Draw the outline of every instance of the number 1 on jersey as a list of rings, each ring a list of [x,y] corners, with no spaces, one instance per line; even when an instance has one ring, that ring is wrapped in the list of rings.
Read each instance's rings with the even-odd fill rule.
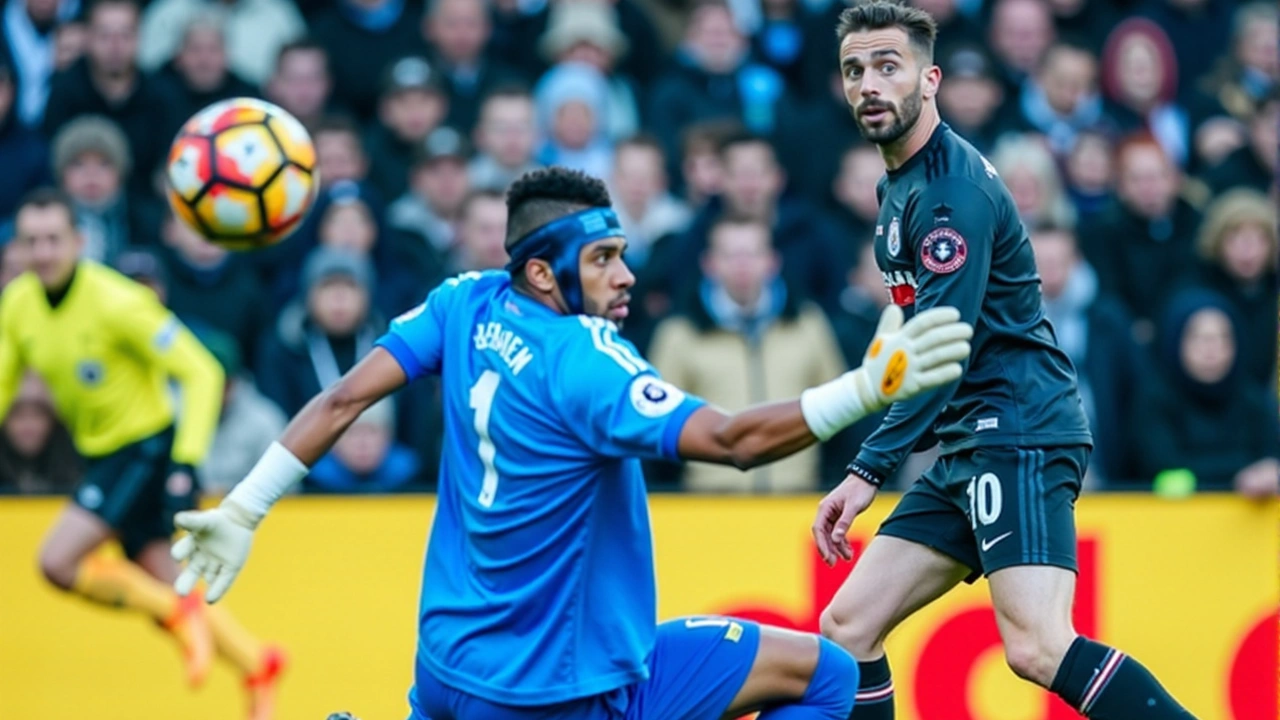
[[[485,370],[470,390],[469,406],[475,410],[474,426],[479,438],[478,454],[484,469],[484,473],[481,491],[477,501],[484,507],[491,507],[494,501],[498,482],[498,474],[495,466],[496,450],[489,433],[489,427],[492,404],[501,379],[500,374],[492,370]]]

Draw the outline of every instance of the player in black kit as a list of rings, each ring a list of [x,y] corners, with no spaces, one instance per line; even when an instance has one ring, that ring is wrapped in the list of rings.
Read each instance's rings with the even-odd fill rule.
[[[1007,661],[1016,674],[1054,692],[1087,717],[1099,720],[1192,719],[1139,662],[1115,649],[1075,634],[1071,618],[1077,567],[1074,509],[1092,444],[1073,369],[1044,314],[1032,249],[1012,198],[989,161],[940,121],[935,100],[942,74],[932,61],[936,25],[928,13],[883,0],[873,0],[843,11],[838,29],[845,96],[864,137],[879,146],[889,172],[876,189],[881,204],[874,238],[876,260],[894,302],[909,311],[952,305],[976,328],[965,376],[957,383],[893,406],[879,429],[864,442],[843,483],[823,500],[812,531],[826,562],[853,559],[846,535],[853,519],[870,505],[880,485],[925,437],[936,432],[941,458],[904,494],[822,617],[822,631],[857,657],[862,671],[852,720],[887,720],[893,718],[893,685],[882,642],[898,624],[963,581],[987,575]]]

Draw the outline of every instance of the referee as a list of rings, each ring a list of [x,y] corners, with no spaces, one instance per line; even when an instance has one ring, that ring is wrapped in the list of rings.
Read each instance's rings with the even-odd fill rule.
[[[250,718],[269,718],[275,682],[283,663],[279,650],[264,647],[222,609],[207,608],[197,594],[181,600],[171,589],[178,572],[169,552],[174,513],[194,507],[197,497],[193,467],[202,461],[212,441],[220,414],[224,375],[217,361],[147,288],[98,263],[79,259],[84,245],[69,200],[53,189],[40,189],[25,198],[16,215],[16,239],[30,254],[31,266],[0,294],[0,420],[8,413],[26,369],[34,370],[49,388],[57,411],[87,463],[81,482],[45,540],[39,559],[43,575],[55,586],[105,606],[145,613],[171,634],[183,650],[189,682],[198,686],[209,672],[214,648],[240,669],[250,688]],[[124,559],[94,551],[113,537],[123,546]],[[170,381],[178,385],[180,410],[176,412]]]

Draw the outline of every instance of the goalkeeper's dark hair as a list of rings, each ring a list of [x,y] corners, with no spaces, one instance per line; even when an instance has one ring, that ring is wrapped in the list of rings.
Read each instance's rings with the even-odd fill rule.
[[[592,207],[609,208],[612,204],[608,190],[604,182],[581,171],[554,166],[526,173],[514,182],[507,191],[506,200],[508,215],[505,247],[509,253],[519,240],[546,224],[559,218]]]
[[[840,14],[836,32],[838,42],[843,42],[846,36],[854,32],[895,28],[903,30],[922,64],[932,64],[938,23],[926,11],[907,5],[899,0],[870,0],[845,9]]]
[[[58,188],[50,186],[43,186],[35,189],[27,193],[22,199],[15,213],[14,217],[24,209],[28,207],[43,209],[51,207],[57,207],[62,209],[66,212],[69,222],[74,226],[76,222],[76,214],[71,197]]]

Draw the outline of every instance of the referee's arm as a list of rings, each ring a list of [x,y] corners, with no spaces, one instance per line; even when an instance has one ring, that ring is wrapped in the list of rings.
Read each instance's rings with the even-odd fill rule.
[[[157,364],[179,383],[181,393],[180,414],[178,418],[172,456],[173,461],[181,465],[196,466],[203,461],[212,443],[220,416],[225,375],[218,361],[173,314],[156,300],[148,297],[139,300],[125,313],[114,313],[113,317],[121,317],[119,332],[137,353],[147,361]]]
[[[982,189],[966,178],[943,178],[933,182],[920,196],[903,235],[911,241],[904,244],[903,251],[914,253],[917,284],[915,313],[941,306],[955,307],[960,311],[962,321],[976,325],[986,292],[997,220],[994,204]],[[961,381],[892,405],[880,427],[865,440],[857,456],[848,467],[848,471],[877,486],[882,485],[897,469],[925,434],[932,429],[939,415],[955,393]],[[967,358],[961,365],[968,370]]]

